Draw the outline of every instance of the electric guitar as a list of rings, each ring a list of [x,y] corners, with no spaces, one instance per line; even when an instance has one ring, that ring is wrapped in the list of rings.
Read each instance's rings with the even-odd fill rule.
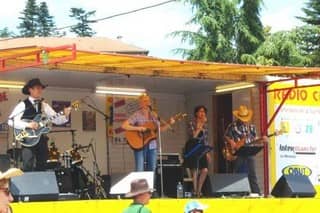
[[[151,141],[156,139],[157,137],[157,125],[153,122],[147,122],[141,126],[147,128],[147,130],[143,132],[137,131],[132,131],[128,130],[125,132],[125,136],[129,145],[132,149],[137,149],[135,150],[141,149],[146,145],[150,143]],[[173,120],[178,121],[186,117],[188,115],[184,113],[178,113],[172,117]]]
[[[49,133],[51,129],[51,124],[53,120],[65,114],[61,111],[50,117],[47,117],[42,114],[37,114],[32,120],[26,119],[23,120],[27,122],[33,122],[31,121],[38,123],[38,129],[24,128],[26,129],[14,129],[15,137],[16,140],[20,142],[23,146],[28,147],[32,147],[38,144],[40,139],[41,135]],[[69,108],[77,110],[78,108],[79,110],[80,101],[74,101]]]
[[[252,141],[248,143],[246,143],[246,137],[243,137],[242,139],[236,142],[235,143],[235,147],[232,147],[230,143],[231,142],[225,141],[225,145],[223,149],[222,148],[222,153],[224,157],[227,161],[234,161],[237,157],[235,154],[241,147],[246,146],[263,146],[262,138],[259,138]],[[283,131],[279,130],[281,131],[275,131],[274,133],[267,135],[268,139],[270,137],[277,136],[283,134]],[[235,141],[231,140],[229,141],[233,142]]]

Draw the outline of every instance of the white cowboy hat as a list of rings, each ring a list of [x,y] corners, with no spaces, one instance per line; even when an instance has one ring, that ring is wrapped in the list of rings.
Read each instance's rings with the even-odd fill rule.
[[[253,111],[252,110],[247,108],[247,106],[241,105],[240,106],[238,110],[234,110],[233,113],[234,116],[244,122],[247,122],[251,120],[253,113]]]
[[[1,173],[3,172],[0,172],[0,180],[5,179],[10,179],[10,178],[23,175],[23,172],[19,169],[15,168],[11,168],[9,169],[5,172]]]

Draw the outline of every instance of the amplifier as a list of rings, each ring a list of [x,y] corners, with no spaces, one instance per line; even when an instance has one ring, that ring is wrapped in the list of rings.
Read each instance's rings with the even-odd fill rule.
[[[162,163],[164,167],[164,165],[169,166],[180,166],[181,164],[180,158],[181,160],[181,158],[179,153],[162,153],[161,158],[162,156]],[[159,167],[160,164],[160,154],[158,154],[157,163]]]

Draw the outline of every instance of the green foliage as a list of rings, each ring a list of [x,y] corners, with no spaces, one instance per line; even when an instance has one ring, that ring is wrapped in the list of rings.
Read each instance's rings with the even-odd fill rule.
[[[0,37],[3,38],[13,37],[14,35],[14,33],[9,30],[8,27],[4,27],[6,28],[0,29]]]
[[[260,19],[260,12],[263,1],[261,0],[239,0],[240,5],[241,4],[240,8],[238,12],[239,16],[239,20],[236,23],[236,33],[237,55],[240,56],[243,54],[250,54],[254,53],[264,40],[264,31],[262,23]]]
[[[22,21],[21,22],[18,27],[18,28],[20,31],[20,35],[24,37],[33,37],[37,35],[37,27],[38,11],[39,9],[36,3],[36,0],[27,0],[26,6],[22,13],[21,11],[22,17],[20,17],[18,18]]]
[[[75,18],[78,22],[76,25],[71,27],[70,31],[76,34],[80,37],[92,37],[95,33],[89,25],[89,24],[97,22],[95,21],[89,20],[90,17],[95,15],[95,12],[97,11],[92,11],[86,12],[84,9],[80,8],[71,8],[70,10],[71,14],[70,17]]]
[[[267,37],[264,43],[262,43],[254,54],[245,54],[241,56],[241,62],[248,64],[271,65],[294,66],[308,66],[312,65],[312,61],[308,55],[302,48],[307,46],[305,46],[305,42],[303,39],[303,35],[305,28],[301,27],[291,31],[282,31],[274,33]]]
[[[305,14],[305,17],[297,17],[300,19],[304,22],[311,25],[315,25],[320,27],[320,1],[318,0],[310,0],[306,3],[306,7],[302,9]]]
[[[173,37],[181,37],[181,42],[187,42],[194,48],[190,49],[176,49],[175,52],[180,54],[187,59],[226,62],[239,62],[241,54],[254,52],[264,39],[264,33],[261,21],[259,19],[262,0],[204,0],[200,1],[196,0],[186,0],[184,1],[191,4],[194,12],[194,16],[189,23],[196,24],[200,26],[197,32],[183,31],[177,31],[171,34]]]
[[[56,33],[54,31],[55,25],[53,18],[49,13],[48,7],[46,3],[47,2],[41,2],[39,7],[38,20],[38,25],[37,34],[38,36],[47,37],[52,35]]]

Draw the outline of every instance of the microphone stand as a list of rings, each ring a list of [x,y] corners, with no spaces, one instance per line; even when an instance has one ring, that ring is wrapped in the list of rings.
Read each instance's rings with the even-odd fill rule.
[[[108,129],[110,117],[102,111],[95,107],[90,104],[89,104],[83,100],[82,99],[82,103],[83,103],[87,106],[103,116],[105,121],[105,125],[107,130],[108,131]],[[110,178],[110,158],[109,141],[109,137],[107,132],[106,136],[106,140],[107,156],[107,174]],[[96,156],[95,156],[94,157],[94,164],[97,165],[96,158]],[[95,154],[95,152],[94,151],[94,156]],[[94,170],[96,170],[95,168]],[[107,193],[109,193],[108,191]],[[95,187],[96,189],[96,186]]]

